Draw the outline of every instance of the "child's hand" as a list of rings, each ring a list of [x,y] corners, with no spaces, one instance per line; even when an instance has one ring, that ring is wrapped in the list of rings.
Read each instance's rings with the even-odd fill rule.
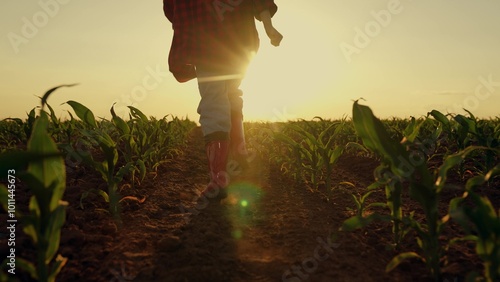
[[[278,47],[283,38],[283,35],[279,32],[272,26],[269,26],[265,28],[265,30],[270,40],[272,45]]]

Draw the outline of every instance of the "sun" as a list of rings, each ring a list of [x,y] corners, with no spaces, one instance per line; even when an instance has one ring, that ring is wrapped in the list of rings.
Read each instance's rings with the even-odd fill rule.
[[[285,113],[289,110],[309,105],[315,101],[315,95],[319,93],[321,89],[326,87],[328,80],[326,76],[327,71],[326,66],[322,69],[313,63],[314,62],[321,59],[319,55],[311,54],[307,54],[307,59],[297,53],[301,46],[287,46],[285,42],[281,47],[262,46],[260,51],[254,58],[247,72],[242,84],[242,89],[244,93],[244,110],[246,117],[255,120],[281,121],[283,119],[293,119],[299,117],[292,114]]]

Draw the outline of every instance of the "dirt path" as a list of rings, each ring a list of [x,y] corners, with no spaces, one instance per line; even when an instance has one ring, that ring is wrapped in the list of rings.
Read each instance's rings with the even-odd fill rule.
[[[294,184],[281,177],[279,171],[271,167],[264,161],[257,158],[251,162],[251,169],[243,174],[235,176],[229,189],[230,197],[221,204],[195,205],[183,201],[183,209],[189,213],[183,214],[173,211],[163,219],[165,225],[170,226],[172,218],[183,218],[185,223],[173,235],[162,238],[155,249],[153,263],[150,267],[142,270],[134,280],[139,281],[333,281],[374,281],[373,271],[378,272],[382,281],[388,279],[381,271],[385,265],[374,250],[368,273],[366,265],[359,263],[360,254],[370,260],[370,248],[354,243],[349,233],[333,242],[332,236],[336,234],[340,223],[346,218],[345,211],[335,212],[329,203],[303,189],[295,189]],[[183,173],[192,172],[194,185],[181,184],[181,198],[193,200],[196,193],[195,189],[201,190],[206,183],[205,158],[200,136],[194,135],[185,158],[186,163],[190,163]],[[341,209],[345,207],[344,203],[338,203]]]

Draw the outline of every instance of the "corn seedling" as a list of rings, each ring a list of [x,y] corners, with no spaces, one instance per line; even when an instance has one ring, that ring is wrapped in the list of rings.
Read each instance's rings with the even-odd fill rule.
[[[480,121],[470,112],[464,109],[469,115],[469,117],[459,114],[453,116],[451,120],[438,111],[434,110],[428,114],[441,123],[443,131],[447,136],[447,140],[448,140],[455,144],[456,151],[462,151],[467,147],[473,145],[486,147],[492,149],[496,149],[500,144],[500,140],[495,128],[491,122]],[[480,173],[490,170],[493,166],[498,155],[495,150],[487,150],[481,154],[482,162],[475,161],[475,168]],[[459,164],[458,169],[459,174],[464,181],[467,170],[465,161]],[[453,153],[453,152],[448,152],[448,154]]]
[[[373,207],[387,207],[386,203],[379,202],[371,203],[368,204],[367,201],[368,197],[375,192],[379,187],[378,183],[374,183],[367,188],[368,191],[364,194],[359,197],[357,197],[353,194],[351,194],[352,197],[355,204],[356,210],[356,217],[359,218],[363,218],[364,215],[366,210]],[[350,183],[345,183],[345,182],[342,184],[346,184],[354,187],[354,184]]]
[[[411,226],[418,236],[417,241],[422,253],[408,252],[400,254],[393,258],[387,266],[386,271],[391,271],[404,260],[410,258],[418,258],[425,262],[430,272],[437,282],[440,278],[440,261],[443,251],[438,239],[444,225],[447,221],[446,217],[441,219],[438,213],[438,204],[439,196],[446,182],[448,171],[462,162],[466,155],[478,148],[469,147],[458,153],[448,156],[436,171],[429,171],[424,153],[407,151],[406,146],[390,138],[380,121],[375,117],[370,109],[355,102],[353,108],[353,118],[356,129],[366,147],[375,152],[381,157],[385,172],[393,182],[401,184],[405,181],[409,182],[410,196],[419,203],[424,211],[426,219],[426,224],[422,224],[413,219],[412,215],[394,219],[396,214],[391,210],[391,217],[395,224],[402,222],[405,226]],[[353,229],[362,227],[370,221],[364,219],[355,218],[346,221],[348,228]],[[416,133],[408,135],[416,138]],[[378,219],[374,215],[371,220]],[[408,142],[412,141],[410,137]]]
[[[489,122],[483,121],[479,121],[471,112],[467,111],[469,113],[469,117],[467,117],[460,115],[455,116],[454,118],[468,133],[470,137],[471,142],[475,145],[493,149],[499,148],[500,144],[500,140],[495,135],[493,125]],[[482,162],[476,162],[476,166],[477,170],[481,173],[487,172],[492,169],[495,163],[497,155],[498,155],[495,150],[485,150],[481,156]]]
[[[466,190],[462,197],[454,199],[450,203],[450,217],[461,225],[468,235],[463,238],[458,238],[452,241],[458,241],[469,240],[475,242],[476,246],[476,252],[483,261],[485,266],[484,273],[484,278],[489,282],[498,281],[500,278],[500,215],[487,197],[483,197],[474,192],[473,189],[478,186],[483,185],[495,176],[500,175],[500,163],[485,175],[479,175],[468,180],[466,186]],[[474,281],[479,275],[476,273],[470,273],[468,281]],[[473,206],[462,204],[467,201],[472,202]]]
[[[160,165],[166,162],[169,156],[180,154],[180,151],[176,147],[184,142],[187,134],[196,125],[192,122],[188,120],[181,120],[173,116],[172,120],[167,120],[167,116],[158,120],[152,117],[149,120],[144,113],[134,107],[129,106],[130,112],[130,119],[128,122],[117,116],[112,106],[110,110],[112,117],[112,122],[118,133],[117,139],[118,147],[126,162],[131,162],[135,164],[136,169],[133,170],[132,177],[135,178],[135,172],[139,171],[141,181],[148,171],[155,173]]]
[[[112,117],[112,121],[119,133],[118,142],[123,144],[123,146],[119,146],[119,149],[127,164],[128,163],[135,163],[135,167],[131,170],[132,180],[133,184],[136,180],[135,173],[139,170],[140,176],[139,182],[145,178],[147,172],[146,170],[146,166],[139,152],[138,147],[136,142],[132,131],[128,123],[118,116],[116,114],[112,105],[110,110]]]
[[[73,101],[66,102],[72,107],[76,114],[90,129],[81,129],[80,132],[86,139],[89,145],[97,145],[104,157],[104,161],[96,161],[92,154],[88,153],[74,152],[80,156],[86,164],[92,167],[98,172],[107,184],[108,188],[107,192],[95,189],[83,194],[80,203],[90,192],[94,192],[102,196],[105,201],[109,203],[109,212],[117,222],[120,222],[120,209],[119,204],[120,198],[118,190],[118,184],[122,181],[124,176],[130,173],[133,168],[133,163],[130,162],[119,168],[117,166],[119,156],[116,144],[107,132],[99,129],[93,113],[88,108],[77,102]],[[67,150],[73,150],[69,146]]]
[[[136,142],[138,145],[139,154],[144,161],[147,167],[156,171],[156,168],[169,156],[177,155],[181,152],[174,148],[185,140],[186,133],[196,125],[188,120],[181,121],[179,118],[172,118],[171,122],[167,120],[168,116],[158,120],[154,118],[149,119],[140,111],[133,107],[129,106],[131,113],[132,130],[137,139]]]
[[[55,281],[56,277],[67,260],[60,255],[56,256],[59,246],[61,230],[65,220],[65,211],[67,204],[62,199],[66,183],[65,165],[61,154],[48,132],[49,118],[44,109],[47,99],[59,86],[47,91],[42,99],[40,114],[33,122],[26,152],[12,152],[3,154],[0,158],[0,166],[4,172],[8,169],[16,171],[27,165],[27,170],[15,174],[27,184],[32,194],[29,204],[29,214],[23,215],[19,214],[23,226],[23,230],[32,240],[36,248],[37,263],[29,262],[20,258],[16,258],[17,265],[29,273],[33,279],[40,281]],[[2,205],[6,211],[9,200],[13,193],[4,186],[0,185],[0,197]]]
[[[342,154],[346,145],[339,145],[335,144],[335,138],[342,129],[343,123],[339,122],[333,122],[317,134],[310,133],[307,129],[291,123],[288,127],[292,131],[296,138],[291,137],[284,133],[276,133],[274,138],[288,145],[294,159],[294,165],[298,171],[304,171],[314,190],[318,190],[320,180],[325,181],[325,189],[329,194],[332,186],[331,182],[333,166]],[[306,126],[312,126],[307,122],[305,122]],[[296,141],[297,139],[301,141]]]

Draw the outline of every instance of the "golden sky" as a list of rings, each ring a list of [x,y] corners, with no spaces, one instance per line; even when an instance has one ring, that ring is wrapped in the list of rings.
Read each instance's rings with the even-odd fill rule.
[[[464,107],[481,117],[500,117],[500,1],[486,0],[343,0],[276,0],[279,10],[274,19],[275,26],[285,37],[280,47],[271,47],[261,28],[261,48],[250,68],[243,85],[246,120],[277,120],[302,118],[309,119],[314,117],[337,118],[350,114],[353,100],[363,97],[379,117],[403,117],[424,115],[432,109],[461,114]],[[58,90],[48,101],[62,116],[70,107],[64,101],[75,100],[92,109],[98,117],[110,118],[109,109],[115,101],[117,112],[125,116],[126,105],[134,105],[150,116],[162,117],[169,114],[198,120],[196,109],[199,98],[195,81],[179,85],[168,71],[167,58],[172,34],[171,25],[163,15],[162,1],[90,0],[1,0],[0,5],[1,24],[0,59],[0,117],[25,117],[25,113],[40,103],[38,97],[50,88],[61,84],[80,83],[77,87]]]

